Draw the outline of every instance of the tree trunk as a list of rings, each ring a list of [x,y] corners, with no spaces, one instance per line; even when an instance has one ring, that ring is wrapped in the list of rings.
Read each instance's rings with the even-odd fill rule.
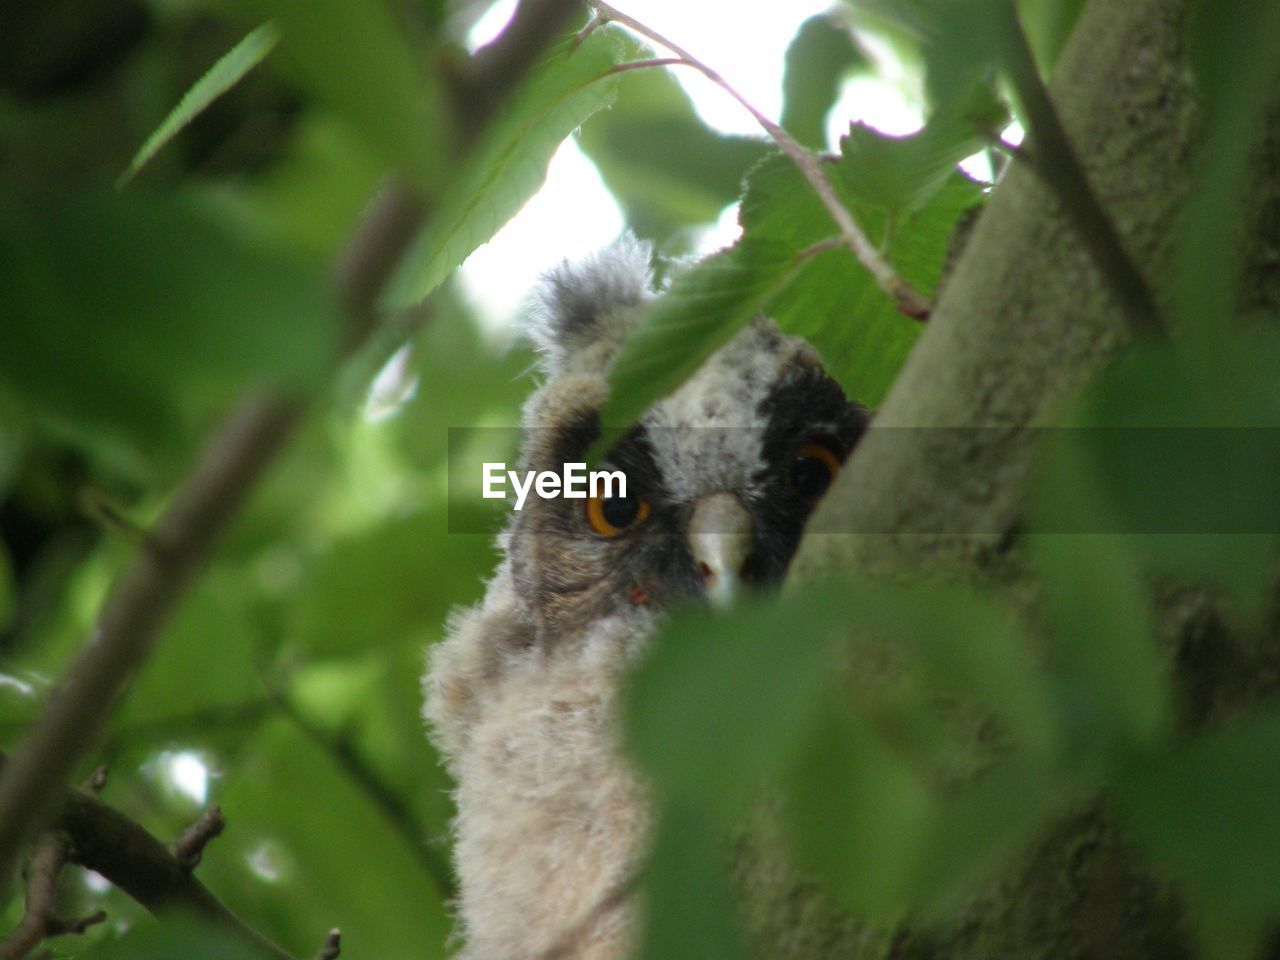
[[[1019,580],[1016,525],[1033,441],[1028,426],[1052,422],[1055,410],[1128,338],[1127,324],[1057,201],[1024,164],[1016,162],[987,204],[944,289],[928,326],[875,419],[876,427],[984,427],[980,430],[871,430],[814,519],[792,572],[801,579],[832,570],[858,575],[926,572],[1005,583]],[[1176,958],[1195,954],[1179,906],[1166,884],[1154,878],[1109,822],[1101,804],[1055,825],[1017,865],[979,894],[962,917],[943,928],[876,932],[839,915],[787,868],[764,817],[740,847],[735,868],[762,957],[831,960],[835,958]],[[1188,184],[1196,112],[1184,42],[1183,0],[1091,0],[1057,66],[1051,90],[1055,104],[1094,188],[1136,263],[1157,291],[1166,289],[1176,221]],[[1276,648],[1248,654],[1272,665],[1266,670],[1232,667],[1242,655],[1199,594],[1184,591],[1164,598],[1160,624],[1181,669],[1202,669],[1233,689],[1204,690],[1208,702],[1248,700],[1275,681]],[[1280,241],[1280,151],[1269,149],[1248,211],[1257,211],[1242,301],[1276,310]]]

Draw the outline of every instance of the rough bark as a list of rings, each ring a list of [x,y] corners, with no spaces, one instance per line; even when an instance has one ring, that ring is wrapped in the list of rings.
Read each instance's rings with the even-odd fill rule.
[[[1024,165],[1016,164],[994,193],[965,246],[925,332],[876,417],[878,427],[983,427],[979,430],[875,430],[862,442],[812,524],[792,572],[800,580],[832,570],[865,575],[936,573],[1008,584],[1018,578],[1017,521],[1033,441],[1028,426],[1052,422],[1055,410],[1127,340],[1126,323],[1053,196]],[[1021,957],[1177,958],[1194,954],[1174,893],[1142,864],[1098,805],[1056,824],[1024,859],[976,897],[964,915],[942,928],[874,932],[837,912],[790,871],[768,827],[758,825],[742,842],[734,865],[760,955],[771,958],[990,958]],[[1052,97],[1094,187],[1137,265],[1157,291],[1165,289],[1178,211],[1187,190],[1197,115],[1183,43],[1184,0],[1091,0],[1056,70]],[[1177,664],[1196,672],[1189,723],[1201,722],[1224,703],[1238,705],[1277,685],[1278,652],[1236,645],[1202,592],[1179,588],[1161,598],[1161,632]],[[1241,306],[1276,310],[1280,241],[1280,160],[1270,148],[1250,206],[1256,213]]]

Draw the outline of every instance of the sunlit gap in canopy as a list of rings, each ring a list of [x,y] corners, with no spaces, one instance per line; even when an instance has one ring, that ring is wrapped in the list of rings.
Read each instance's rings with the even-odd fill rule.
[[[579,258],[615,239],[624,227],[624,218],[593,165],[571,138],[554,156],[543,188],[491,241],[474,252],[459,272],[461,289],[487,331],[499,336],[511,330],[529,291],[539,277],[562,260]],[[615,6],[679,44],[717,70],[755,106],[774,119],[781,116],[785,51],[804,19],[832,8],[828,0],[802,0],[753,6],[748,14],[739,0],[614,0]],[[877,63],[879,75],[855,77],[847,83],[828,120],[830,143],[835,145],[851,123],[859,120],[896,136],[917,130],[922,122],[919,90],[887,45],[866,36],[864,46]],[[762,136],[754,119],[724,92],[689,67],[672,70],[688,93],[699,115],[710,127],[726,134]],[[695,234],[696,252],[708,253],[731,244],[738,234],[736,208],[728,208],[716,222]],[[497,36],[509,20],[516,3],[504,0],[490,8],[469,31],[466,45],[473,50]],[[975,175],[985,174],[978,160]]]

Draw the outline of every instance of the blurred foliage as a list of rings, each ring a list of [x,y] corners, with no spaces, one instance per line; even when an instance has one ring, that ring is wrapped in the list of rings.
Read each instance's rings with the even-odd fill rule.
[[[162,836],[176,836],[206,801],[222,804],[231,826],[207,853],[200,875],[238,914],[300,956],[313,953],[331,926],[343,927],[345,956],[445,956],[449,926],[448,783],[419,722],[422,657],[452,605],[477,599],[495,559],[488,535],[460,533],[446,498],[450,443],[491,443],[477,428],[517,424],[530,357],[498,346],[454,288],[452,272],[538,189],[555,148],[574,131],[637,232],[678,255],[737,198],[742,239],[679,275],[617,365],[610,421],[630,420],[762,309],[815,344],[853,397],[878,404],[919,333],[831,241],[836,229],[800,174],[764,141],[710,131],[667,71],[615,69],[653,54],[612,28],[551,50],[483,131],[458,129],[447,115],[442,74],[487,3],[138,0],[62,0],[0,9],[0,279],[8,294],[0,338],[0,734],[12,750],[91,627],[108,587],[231,398],[264,383],[287,386],[312,402],[312,418],[256,494],[115,715],[102,753],[115,767],[106,799]],[[1275,549],[1275,331],[1247,340],[1227,328],[1238,265],[1234,207],[1256,151],[1263,99],[1276,67],[1243,32],[1224,41],[1204,10],[1194,40],[1210,130],[1182,239],[1188,265],[1175,292],[1185,329],[1178,344],[1125,357],[1082,396],[1047,451],[1031,497],[1029,556],[1044,588],[1039,622],[1027,624],[992,595],[936,585],[822,587],[732,614],[678,617],[634,682],[628,739],[664,801],[646,887],[648,956],[742,957],[719,839],[769,783],[780,797],[797,855],[842,901],[885,923],[910,912],[944,916],[1052,816],[1102,790],[1153,860],[1194,891],[1207,940],[1280,917],[1275,705],[1196,737],[1177,722],[1181,692],[1153,638],[1148,590],[1152,577],[1203,577],[1259,632]],[[903,275],[928,295],[938,290],[953,227],[987,192],[954,166],[1007,118],[984,21],[959,0],[860,5],[805,22],[788,52],[782,121],[802,143],[820,150],[843,77],[873,69],[850,22],[887,40],[926,97],[927,126],[901,139],[855,124],[825,167],[843,201]],[[354,358],[336,360],[340,316],[328,287],[328,266],[377,184],[393,169],[414,184],[435,213],[386,291],[387,329]],[[106,904],[115,923],[93,929],[77,952],[84,957],[232,956],[235,950],[193,922],[157,928],[125,897],[70,872],[69,904]],[[1050,68],[1082,4],[1076,0],[1019,3],[1043,70]],[[1149,430],[1118,444],[1116,428],[1253,428],[1248,446]],[[1270,8],[1237,4],[1256,18],[1238,30],[1275,31]],[[1222,514],[1195,510],[1224,502],[1246,527],[1219,534]],[[111,188],[138,156],[127,190]]]

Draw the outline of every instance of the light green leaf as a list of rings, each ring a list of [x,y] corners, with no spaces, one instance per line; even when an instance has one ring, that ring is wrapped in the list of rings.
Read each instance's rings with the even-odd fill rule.
[[[814,150],[823,150],[827,144],[825,120],[839,96],[842,79],[851,71],[869,69],[872,65],[856,43],[850,30],[838,23],[829,12],[810,17],[802,23],[786,52],[783,82],[783,108],[781,124],[797,141]]]
[[[116,183],[117,190],[122,188],[176,135],[215,100],[228,91],[264,59],[274,49],[280,38],[279,29],[272,23],[265,23],[245,36],[235,47],[222,57],[191,87],[161,124],[146,140]]]
[[[918,211],[946,185],[955,180],[958,162],[982,148],[986,142],[979,130],[999,130],[1008,116],[985,87],[978,86],[967,100],[949,105],[947,110],[936,110],[923,129],[912,135],[895,137],[882,134],[863,124],[854,124],[840,143],[841,157],[837,170],[850,195],[860,206],[886,210],[893,223]]]
[[[873,408],[880,402],[921,330],[918,323],[901,315],[849,252],[842,248],[813,254],[800,264],[794,280],[769,301],[765,309],[786,332],[803,336],[819,350],[830,374],[840,382],[850,396]],[[751,176],[740,216],[746,236],[780,241],[797,253],[830,238],[834,226],[809,185],[791,163],[778,156],[763,163]],[[889,261],[914,287],[928,295],[936,288],[952,231],[961,214],[983,200],[980,188],[958,173],[918,212],[895,226],[888,249]],[[862,227],[873,239],[886,231],[887,219],[884,209],[855,204],[841,177],[835,182]]]
[[[1083,9],[1085,0],[1020,0],[1018,7],[1021,19],[1041,73],[1047,78],[1051,75],[1059,54],[1069,38]]]
[[[630,333],[610,373],[610,397],[600,418],[607,428],[624,428],[636,420],[651,404],[676,388],[762,309],[767,300],[785,286],[797,267],[796,257],[781,242],[743,240],[733,247],[710,257],[676,278],[670,289],[651,307],[645,320]]]
[[[441,954],[452,924],[435,881],[367,783],[288,721],[277,720],[259,729],[241,748],[236,767],[217,781],[215,799],[233,817],[234,828],[209,850],[200,868],[202,877],[249,926],[267,931],[297,954],[314,950],[317,932],[340,926],[346,945],[380,958]],[[424,745],[420,762],[430,762]]]
[[[522,207],[543,182],[550,159],[565,138],[595,112],[613,103],[619,78],[609,72],[618,61],[622,46],[615,29],[597,29],[580,45],[571,39],[561,44],[527,80],[514,99],[489,126],[461,172],[454,180],[427,228],[401,262],[384,297],[384,305],[394,310],[420,303],[475,249],[490,239]]]

